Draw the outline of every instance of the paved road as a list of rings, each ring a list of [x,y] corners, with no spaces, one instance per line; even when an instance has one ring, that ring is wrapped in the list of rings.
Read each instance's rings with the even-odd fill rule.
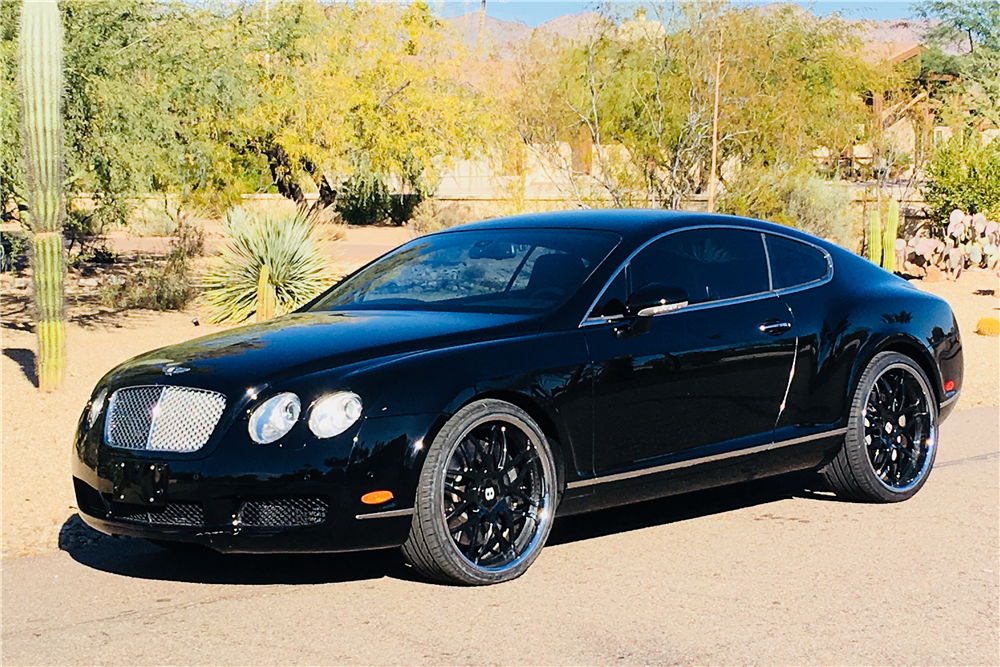
[[[975,665],[999,665],[1000,529],[998,412],[996,407],[958,412],[943,426],[938,465],[923,491],[909,502],[891,506],[852,505],[800,490],[811,478],[762,482],[558,521],[551,544],[525,576],[506,585],[475,589],[435,586],[415,580],[395,552],[305,557],[179,557],[132,539],[66,540],[68,551],[2,561],[2,665],[190,664],[233,665],[294,664],[544,664]],[[65,534],[80,536],[81,529],[68,524]]]

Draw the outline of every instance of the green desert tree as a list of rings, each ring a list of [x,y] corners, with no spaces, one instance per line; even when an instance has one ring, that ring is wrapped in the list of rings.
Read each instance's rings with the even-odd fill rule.
[[[586,39],[565,43],[558,49],[533,44],[521,64],[521,96],[516,93],[505,99],[518,134],[539,156],[540,161],[561,174],[566,194],[583,205],[678,207],[683,199],[705,190],[710,176],[715,88],[719,89],[719,174],[726,188],[728,211],[753,214],[769,208],[770,184],[759,174],[796,173],[814,167],[816,150],[826,148],[835,155],[861,138],[867,111],[863,96],[878,75],[862,61],[859,43],[838,18],[815,19],[788,8],[745,8],[721,2],[656,4],[645,13],[626,20],[609,12]]]
[[[16,86],[18,63],[17,53],[18,47],[18,28],[20,21],[20,3],[6,0],[0,3],[0,204],[0,214],[4,221],[16,217],[14,210],[7,208],[12,205],[16,208],[24,208],[23,156],[21,149],[19,121],[19,104]]]
[[[927,37],[935,60],[931,65],[935,65],[947,75],[960,74],[960,80],[945,89],[942,97],[952,94],[961,97],[961,117],[946,119],[951,121],[962,120],[976,124],[986,121],[995,127],[1000,126],[1000,3],[995,0],[930,0],[916,3],[914,7],[920,15],[940,21]],[[940,54],[940,46],[955,44],[967,47],[967,53],[945,59]]]
[[[278,191],[302,204],[306,187],[318,188],[320,208],[334,203],[340,189],[355,183],[368,188],[375,182],[397,193],[419,195],[433,189],[442,168],[455,159],[468,158],[482,150],[486,141],[481,130],[489,123],[489,109],[480,95],[461,82],[460,62],[454,58],[457,47],[426,3],[324,3],[282,3],[270,13],[285,35],[277,48],[268,51],[260,81],[255,86],[256,101],[250,114],[240,119],[246,133],[253,137],[260,152],[266,156]]]

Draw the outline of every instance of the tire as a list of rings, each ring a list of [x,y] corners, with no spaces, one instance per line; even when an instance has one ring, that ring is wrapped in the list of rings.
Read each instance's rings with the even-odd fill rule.
[[[844,444],[834,459],[820,472],[836,494],[847,499],[881,503],[898,502],[909,499],[923,486],[932,469],[936,454],[938,433],[938,405],[926,374],[913,360],[899,353],[887,352],[876,355],[862,375],[852,401]]]
[[[523,574],[540,553],[550,533],[558,496],[555,462],[546,435],[525,411],[504,401],[490,399],[473,402],[455,413],[432,442],[420,475],[409,538],[402,548],[404,557],[422,576],[435,581],[468,585],[487,585],[511,580]]]

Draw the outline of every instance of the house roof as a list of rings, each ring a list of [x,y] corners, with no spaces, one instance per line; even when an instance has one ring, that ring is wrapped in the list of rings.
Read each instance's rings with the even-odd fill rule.
[[[887,62],[891,64],[900,63],[922,54],[926,49],[918,41],[892,41],[888,42],[869,42],[864,45],[861,52],[862,58],[870,63]]]

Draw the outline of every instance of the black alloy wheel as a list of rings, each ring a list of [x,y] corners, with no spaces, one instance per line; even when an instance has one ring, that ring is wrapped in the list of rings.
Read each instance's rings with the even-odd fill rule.
[[[898,502],[912,497],[924,484],[931,470],[936,455],[938,406],[926,375],[918,365],[902,354],[890,352],[876,355],[863,374],[854,397],[844,445],[838,455],[822,472],[834,491],[846,498],[879,502]]]
[[[447,423],[431,445],[422,471],[410,536],[403,548],[404,557],[423,575],[434,580],[473,585],[496,583],[515,578],[524,572],[540,552],[551,529],[556,497],[554,460],[546,436],[528,414],[510,403],[494,400],[483,400],[466,406]]]

